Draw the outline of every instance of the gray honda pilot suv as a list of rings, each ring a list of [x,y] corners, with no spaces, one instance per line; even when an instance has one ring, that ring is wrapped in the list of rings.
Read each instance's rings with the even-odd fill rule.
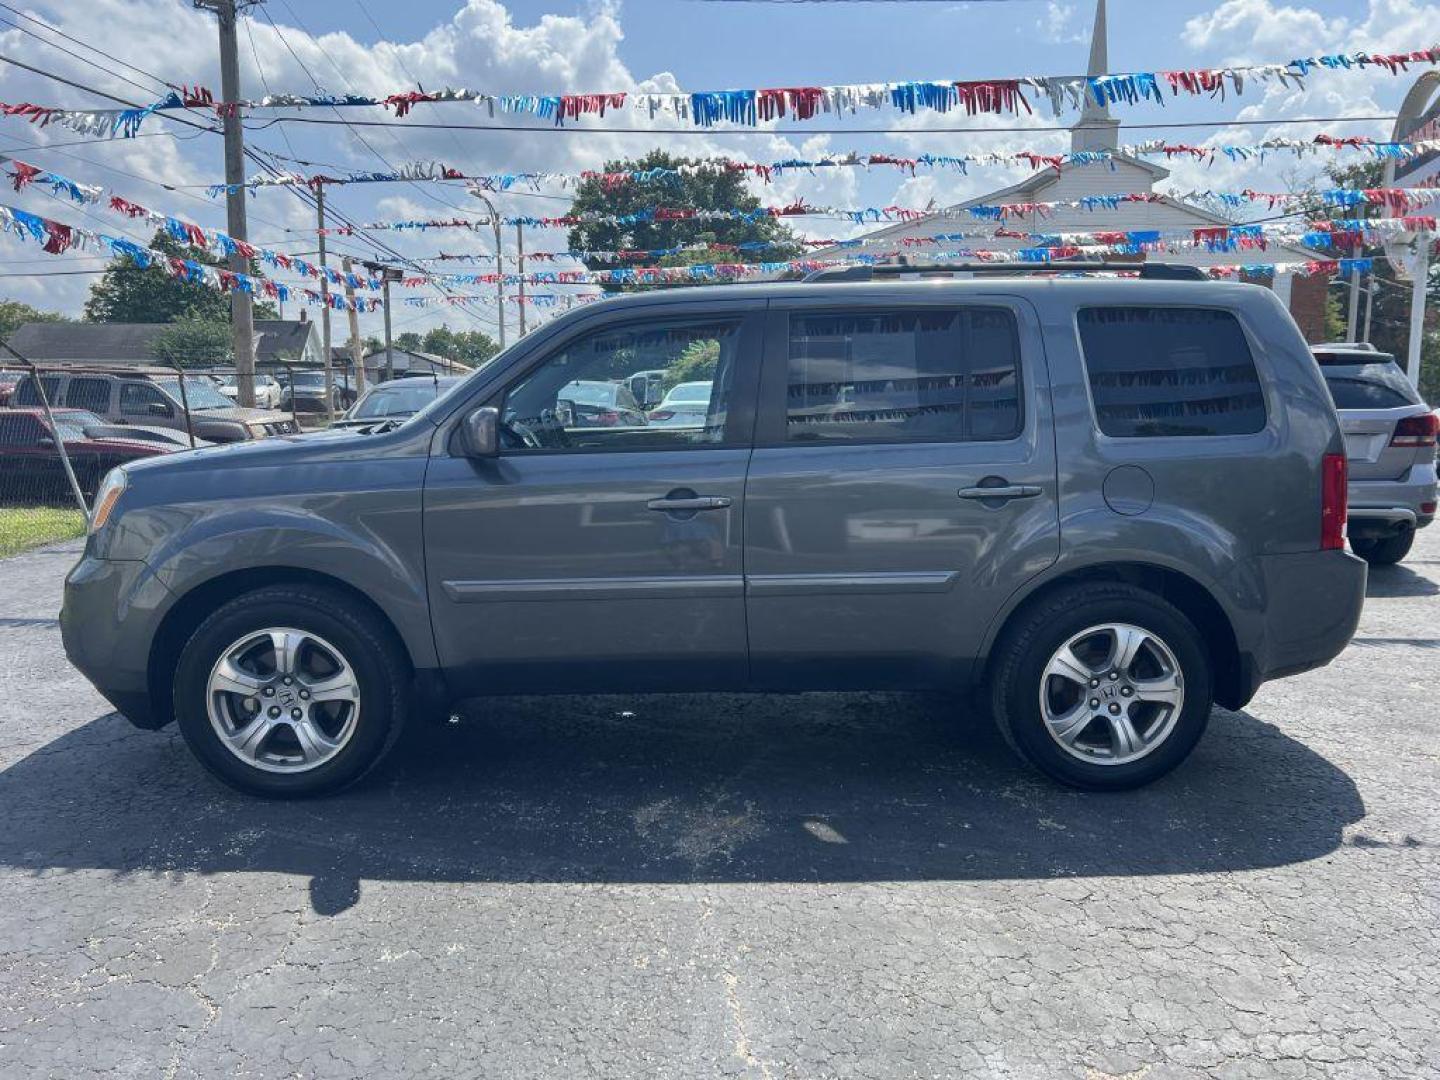
[[[1174,769],[1201,738],[1213,702],[1240,708],[1263,681],[1326,664],[1350,641],[1363,601],[1367,566],[1344,550],[1346,447],[1318,367],[1285,309],[1267,289],[1236,284],[1091,278],[887,280],[861,280],[645,292],[580,309],[537,330],[409,420],[347,432],[284,438],[150,459],[111,473],[98,497],[85,553],[68,577],[61,623],[69,659],[137,726],[156,729],[174,720],[197,757],[226,783],[262,795],[333,792],[377,764],[412,713],[488,693],[980,689],[1010,745],[1053,779],[1092,790],[1137,787]],[[705,412],[685,427],[589,407],[567,396],[575,386],[653,372],[712,386]]]

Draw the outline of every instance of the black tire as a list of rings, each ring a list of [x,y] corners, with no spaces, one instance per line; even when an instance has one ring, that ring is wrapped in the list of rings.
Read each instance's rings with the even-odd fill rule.
[[[194,755],[218,778],[241,792],[264,797],[299,798],[333,793],[357,781],[378,764],[398,738],[410,712],[410,676],[407,658],[390,628],[373,613],[337,591],[308,585],[280,585],[249,592],[222,605],[197,628],[181,653],[174,680],[174,710],[179,729]],[[244,761],[228,748],[212,725],[207,706],[207,688],[211,672],[223,652],[243,636],[273,627],[286,627],[313,634],[337,648],[353,672],[359,692],[358,714],[348,739],[329,759],[304,772],[268,772]]]
[[[1415,536],[1415,528],[1405,528],[1400,532],[1388,537],[1378,538],[1354,538],[1350,541],[1352,552],[1372,565],[1381,566],[1398,564],[1410,552]]]
[[[1121,583],[1099,582],[1068,587],[1018,612],[1003,633],[992,656],[989,691],[992,712],[1003,737],[1022,758],[1053,779],[1070,786],[1093,791],[1129,790],[1147,784],[1172,771],[1190,754],[1206,728],[1214,695],[1210,658],[1202,637],[1187,617],[1173,605],[1147,590]],[[1065,750],[1047,728],[1040,701],[1042,675],[1053,654],[1065,643],[1088,628],[1108,623],[1122,623],[1138,627],[1158,637],[1173,655],[1183,681],[1184,701],[1172,728],[1147,754],[1127,763],[1091,763]]]

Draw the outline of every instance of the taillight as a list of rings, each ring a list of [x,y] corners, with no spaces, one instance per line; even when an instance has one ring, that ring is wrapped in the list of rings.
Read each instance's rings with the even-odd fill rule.
[[[648,419],[664,421],[673,418],[675,414],[673,410],[653,410],[648,415]]]
[[[1390,445],[1394,447],[1412,447],[1416,448],[1433,447],[1437,445],[1437,434],[1440,434],[1440,416],[1431,413],[1403,418],[1397,424]]]
[[[1346,457],[1340,453],[1324,454],[1322,465],[1322,498],[1320,544],[1322,550],[1342,549],[1344,545],[1344,533],[1347,515],[1347,491],[1348,473]]]

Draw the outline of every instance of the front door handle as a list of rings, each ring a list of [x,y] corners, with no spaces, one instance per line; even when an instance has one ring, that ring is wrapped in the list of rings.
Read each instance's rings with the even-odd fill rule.
[[[999,485],[995,486],[979,486],[960,489],[958,493],[959,498],[983,501],[996,500],[1006,500],[1037,497],[1042,494],[1042,487],[1035,485]]]
[[[678,497],[668,496],[663,498],[649,500],[646,505],[648,510],[672,513],[677,512],[695,512],[730,508],[732,504],[731,497],[715,496],[684,496]]]

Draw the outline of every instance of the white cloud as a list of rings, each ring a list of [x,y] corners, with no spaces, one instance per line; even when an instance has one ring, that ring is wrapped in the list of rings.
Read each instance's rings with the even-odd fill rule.
[[[1048,0],[1042,15],[1035,19],[1035,26],[1043,40],[1050,43],[1063,44],[1081,43],[1088,41],[1089,35],[1086,29],[1076,19],[1076,9],[1074,4],[1062,2],[1058,0]]]

